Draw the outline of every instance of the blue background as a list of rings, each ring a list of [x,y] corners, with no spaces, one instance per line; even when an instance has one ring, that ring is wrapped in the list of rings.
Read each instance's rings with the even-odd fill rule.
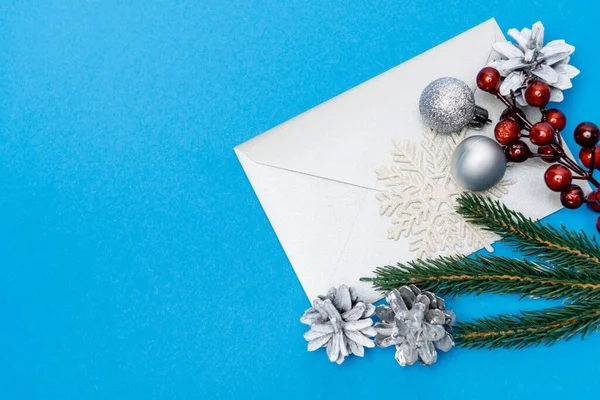
[[[563,38],[577,47],[571,63],[583,70],[561,106],[569,118],[569,131],[581,120],[597,118],[598,21],[593,2],[531,1],[462,1],[394,0],[371,6],[364,1],[128,1],[3,1],[0,7],[0,399],[352,398],[409,396],[413,398],[479,398],[596,396],[600,334],[547,348],[486,351],[453,350],[432,367],[399,368],[390,349],[368,351],[364,359],[349,359],[341,366],[329,363],[323,351],[307,353],[299,318],[309,304],[231,148],[236,145],[432,47],[495,15],[504,31],[543,20],[549,39]],[[460,318],[546,306],[548,302],[488,295],[460,298],[449,302]],[[584,209],[574,212],[562,211],[548,219],[594,232],[595,215]],[[536,193],[528,193],[529,201],[536,202]]]

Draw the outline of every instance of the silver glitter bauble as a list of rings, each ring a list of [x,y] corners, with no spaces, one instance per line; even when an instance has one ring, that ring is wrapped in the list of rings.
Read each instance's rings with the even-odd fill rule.
[[[484,136],[476,135],[463,140],[454,150],[451,161],[451,172],[453,177],[458,184],[464,188],[473,191],[481,191],[489,189],[498,183],[503,177],[505,173],[507,164],[506,157],[500,145],[493,140]]]
[[[422,92],[419,103],[419,109],[422,117],[426,125],[438,133],[446,134],[458,132],[468,125],[477,128],[483,126],[488,120],[488,112],[475,104],[473,93],[467,84],[458,79],[450,77],[444,77],[432,81]]]

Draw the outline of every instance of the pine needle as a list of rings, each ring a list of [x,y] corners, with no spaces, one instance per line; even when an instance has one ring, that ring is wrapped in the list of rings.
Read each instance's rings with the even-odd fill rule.
[[[542,344],[551,345],[562,339],[568,340],[580,333],[582,338],[599,329],[600,319],[600,303],[593,303],[583,304],[573,304],[534,311],[524,311],[519,315],[509,314],[487,317],[480,319],[475,319],[471,322],[460,322],[454,327],[453,335],[458,345],[468,348],[486,348],[490,349],[499,348],[514,348],[518,349]]]
[[[491,256],[459,257],[441,257],[433,259],[420,259],[403,264],[375,268],[375,277],[361,279],[371,282],[376,289],[386,292],[411,283],[440,295],[458,296],[462,294],[480,294],[485,292],[499,294],[515,294],[552,299],[563,298],[571,304],[542,310],[492,316],[459,323],[454,328],[453,335],[458,345],[469,348],[521,348],[543,344],[550,345],[561,339],[568,340],[579,333],[583,337],[599,329],[600,323],[600,247],[594,237],[588,236],[582,231],[570,231],[563,226],[556,228],[541,222],[532,220],[517,212],[511,210],[496,200],[470,193],[463,193],[458,199],[457,211],[471,223],[497,234],[532,260]]]
[[[564,298],[572,300],[577,299],[593,301],[600,300],[600,278],[595,274],[569,269],[556,269],[530,261],[500,257],[477,256],[473,258],[463,258],[447,256],[434,259],[421,259],[396,266],[386,266],[375,269],[373,278],[363,278],[363,281],[370,281],[376,289],[385,292],[395,289],[404,285],[413,284],[424,290],[429,290],[441,296],[457,296],[463,294],[473,294],[478,295],[482,293],[515,294],[552,299]]]
[[[522,214],[511,210],[501,203],[488,197],[465,192],[457,200],[457,212],[470,222],[503,237],[509,244],[514,246],[526,256],[533,256],[536,260],[549,263],[558,266],[582,270],[589,269],[600,271],[600,247],[594,236],[588,236],[582,231],[571,231],[562,226],[558,229],[547,224],[527,218]]]

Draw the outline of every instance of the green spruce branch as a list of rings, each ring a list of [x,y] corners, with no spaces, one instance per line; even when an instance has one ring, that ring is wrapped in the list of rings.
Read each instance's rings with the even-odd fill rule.
[[[551,345],[562,339],[568,340],[580,333],[582,338],[599,329],[600,319],[600,304],[593,302],[584,305],[574,304],[534,311],[526,311],[518,315],[508,314],[477,319],[470,322],[460,322],[455,326],[452,334],[458,345],[468,348],[514,348],[518,349],[542,344]]]
[[[562,226],[558,229],[542,222],[534,221],[520,213],[509,209],[497,200],[471,193],[463,193],[457,200],[457,212],[472,223],[499,235],[508,243],[515,246],[526,256],[533,256],[537,260],[549,263],[558,266],[583,270],[590,269],[600,272],[600,247],[595,238],[587,236],[583,231],[571,231]]]
[[[453,334],[458,344],[470,348],[519,348],[544,344],[550,345],[561,339],[569,339],[578,334],[583,337],[600,328],[600,247],[595,238],[588,236],[582,231],[577,232],[568,230],[563,226],[558,229],[544,223],[532,220],[492,199],[467,192],[459,197],[457,211],[472,223],[498,235],[534,261],[493,256],[476,256],[471,258],[443,257],[427,260],[417,260],[395,266],[387,266],[374,269],[375,277],[361,279],[371,282],[376,289],[385,292],[409,284],[443,295],[480,294],[485,292],[499,294],[515,294],[552,299],[563,298],[571,303],[564,306],[535,311],[491,316],[469,322],[461,322],[456,325]]]
[[[373,278],[363,278],[363,281],[370,281],[377,290],[386,292],[406,285],[413,284],[424,290],[428,290],[442,296],[457,296],[463,294],[493,293],[498,294],[516,294],[553,299],[563,298],[570,299],[600,300],[600,279],[586,272],[581,272],[570,269],[557,269],[525,260],[496,257],[477,256],[473,258],[443,257],[432,259],[422,259],[395,266],[386,266],[375,269]]]

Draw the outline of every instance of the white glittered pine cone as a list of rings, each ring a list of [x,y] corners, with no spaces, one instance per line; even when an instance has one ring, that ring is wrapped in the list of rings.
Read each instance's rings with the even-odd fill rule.
[[[563,40],[554,40],[544,45],[544,25],[538,21],[530,28],[525,28],[520,31],[513,28],[508,31],[508,35],[513,38],[515,43],[509,42],[502,42],[493,44],[493,49],[502,56],[498,59],[492,61],[489,65],[498,70],[504,79],[500,87],[500,94],[507,97],[513,91],[519,104],[523,106],[528,105],[525,96],[525,89],[530,82],[535,79],[540,80],[548,84],[551,89],[550,102],[561,102],[564,97],[562,91],[572,87],[571,79],[577,76],[581,71],[569,64],[571,54],[575,51],[575,47],[568,44]]]
[[[371,337],[375,336],[376,332],[373,326],[373,321],[370,317],[375,313],[375,307],[371,304],[365,304],[358,296],[354,288],[343,285],[337,288],[332,287],[325,296],[321,296],[313,301],[313,306],[306,311],[299,321],[310,326],[310,330],[305,333],[304,337],[308,342],[308,351],[313,351],[325,346],[330,361],[341,364],[348,355],[352,354],[362,357],[364,353],[364,347],[371,348],[375,346]]]
[[[446,352],[454,346],[454,341],[449,332],[455,321],[455,316],[453,312],[445,309],[444,301],[430,292],[421,292],[414,284],[391,291],[386,297],[389,306],[381,305],[377,307],[376,314],[382,321],[375,324],[377,335],[374,342],[381,347],[396,346],[396,360],[401,366],[412,365],[419,359],[424,365],[431,365],[437,361],[437,349]]]

